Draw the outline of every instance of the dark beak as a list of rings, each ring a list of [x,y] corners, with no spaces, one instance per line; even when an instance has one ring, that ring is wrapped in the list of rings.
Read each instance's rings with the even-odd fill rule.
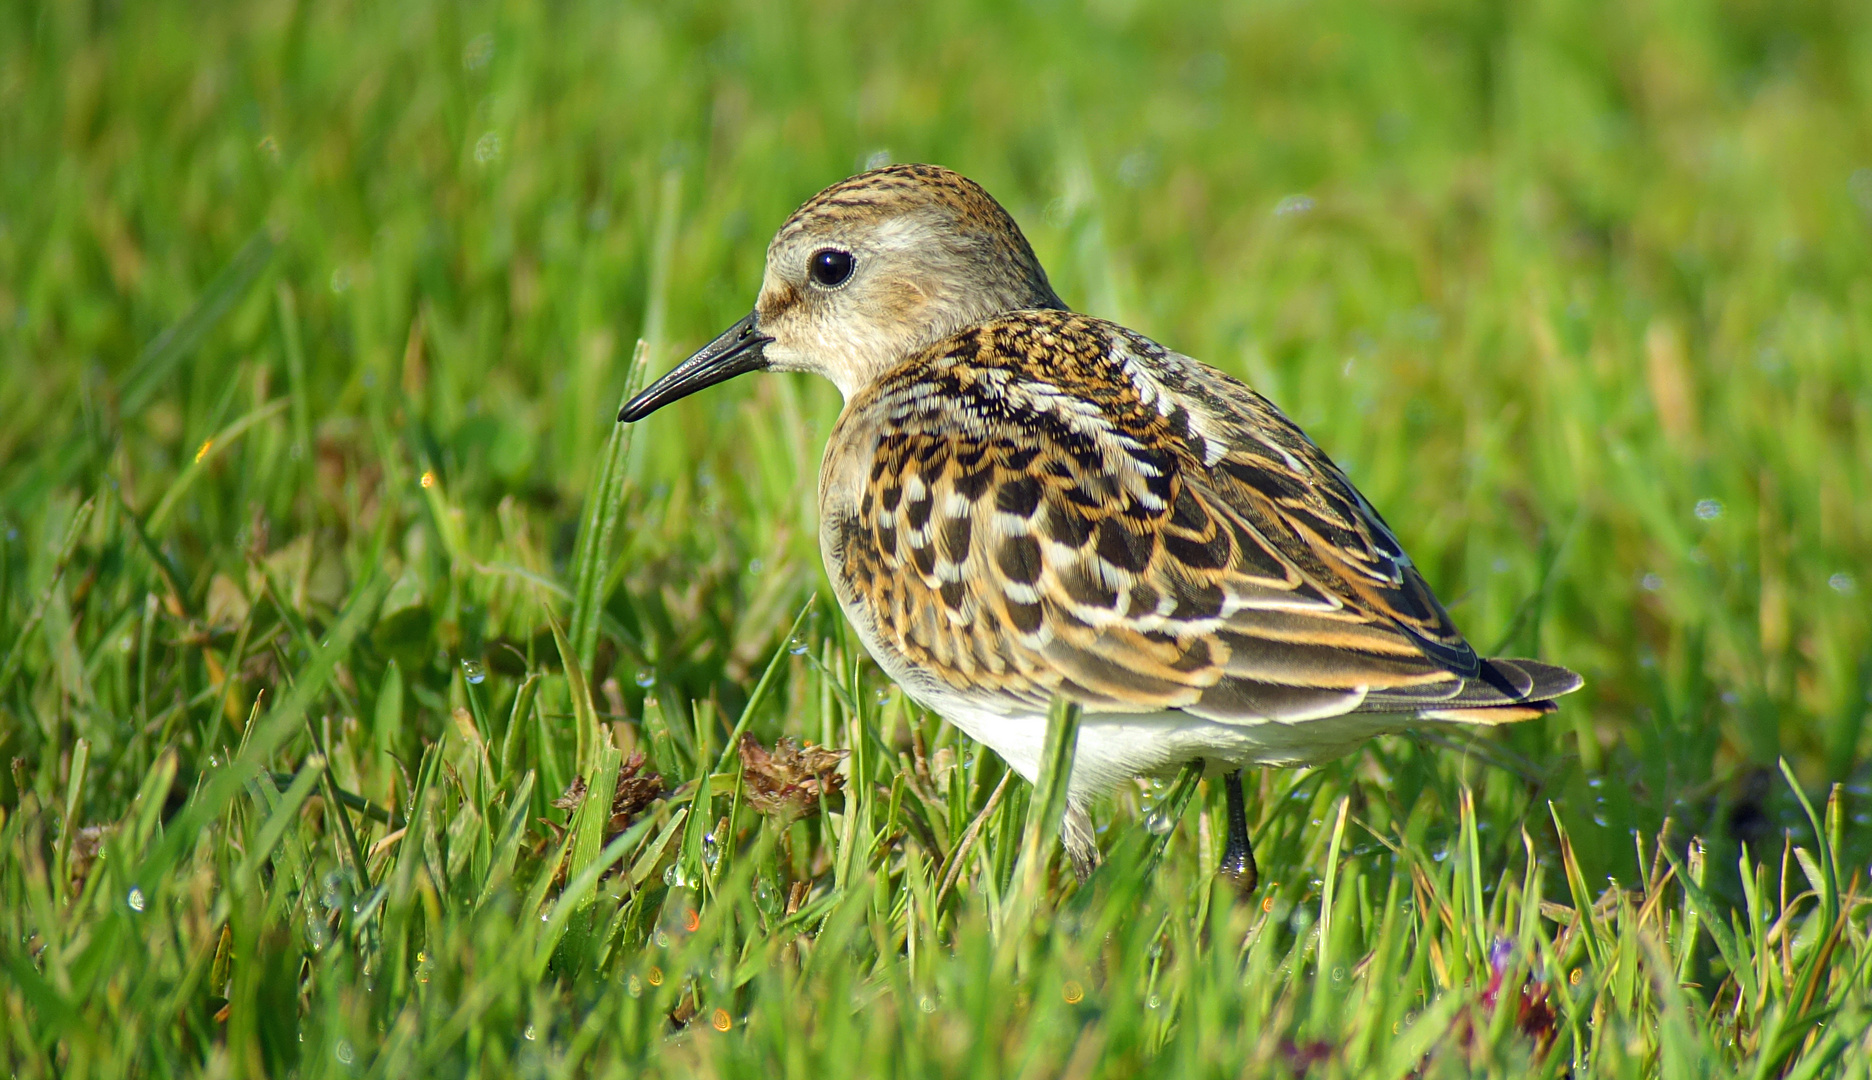
[[[742,374],[765,369],[768,365],[763,353],[764,346],[772,340],[756,330],[757,313],[751,313],[725,331],[707,345],[639,393],[623,406],[618,416],[619,422],[634,422],[679,399]]]

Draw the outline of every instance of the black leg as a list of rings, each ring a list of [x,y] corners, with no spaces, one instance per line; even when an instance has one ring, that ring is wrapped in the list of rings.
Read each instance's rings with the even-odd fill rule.
[[[1240,769],[1227,773],[1224,779],[1228,816],[1227,842],[1218,871],[1219,875],[1229,879],[1243,895],[1251,894],[1258,886],[1258,873],[1249,836],[1241,780]]]

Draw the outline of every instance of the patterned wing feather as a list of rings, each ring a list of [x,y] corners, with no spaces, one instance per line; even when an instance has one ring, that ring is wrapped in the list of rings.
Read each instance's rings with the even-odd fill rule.
[[[848,492],[849,505],[829,515],[835,584],[885,648],[952,689],[1010,710],[1039,708],[1062,693],[1099,713],[1181,709],[1217,721],[1309,718],[1357,710],[1403,712],[1518,702],[1555,685],[1544,664],[1478,661],[1385,525],[1338,469],[1284,416],[1241,384],[1108,323],[1065,312],[1022,312],[959,334],[888,375],[849,407],[832,444],[852,449],[827,463],[826,498]]]

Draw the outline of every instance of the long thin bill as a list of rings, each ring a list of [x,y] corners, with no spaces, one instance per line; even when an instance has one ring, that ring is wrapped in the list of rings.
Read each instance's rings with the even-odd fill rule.
[[[679,399],[742,374],[765,369],[768,365],[762,350],[771,339],[756,331],[757,314],[752,312],[627,402],[619,413],[619,422],[634,422]]]

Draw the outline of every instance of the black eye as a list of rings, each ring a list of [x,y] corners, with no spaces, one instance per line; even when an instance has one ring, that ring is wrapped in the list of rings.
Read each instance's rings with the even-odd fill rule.
[[[841,285],[850,277],[855,265],[854,257],[848,252],[833,247],[814,252],[809,262],[809,274],[814,282],[823,287],[832,288]]]

